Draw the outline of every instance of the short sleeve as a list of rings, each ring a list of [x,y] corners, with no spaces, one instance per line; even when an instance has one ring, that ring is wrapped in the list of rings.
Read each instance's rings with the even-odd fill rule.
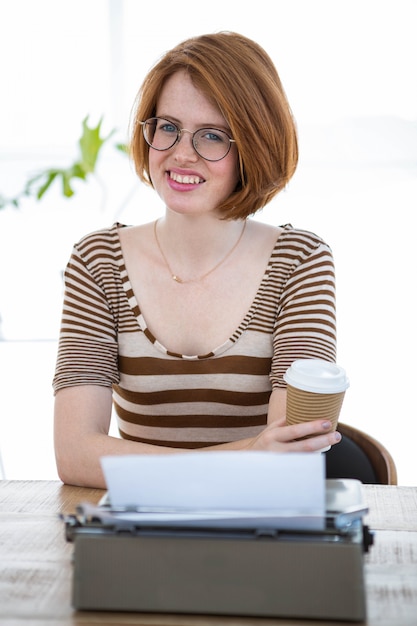
[[[98,254],[84,242],[83,246],[75,246],[65,272],[65,290],[57,359],[53,385],[55,393],[63,387],[91,384],[109,387],[119,381],[117,333],[112,303],[106,291],[115,292],[106,283],[106,274],[112,276],[111,265],[103,259],[106,255],[102,253]]]
[[[296,231],[288,234],[289,240],[285,249],[289,261],[287,265],[287,274],[277,313],[273,339],[273,357],[270,377],[273,388],[285,387],[284,373],[294,360],[301,358],[319,358],[334,362],[336,358],[336,318],[335,273],[333,255],[328,245],[319,238],[303,231]]]

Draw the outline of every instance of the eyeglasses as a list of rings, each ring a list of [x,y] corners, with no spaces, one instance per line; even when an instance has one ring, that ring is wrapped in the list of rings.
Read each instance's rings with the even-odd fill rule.
[[[183,132],[187,132],[191,134],[192,143],[195,150],[199,156],[208,161],[218,161],[226,157],[230,150],[231,144],[236,142],[225,132],[215,128],[201,128],[193,132],[186,129],[181,129],[175,124],[167,119],[155,117],[139,123],[142,125],[144,138],[148,145],[152,148],[159,151],[167,151],[180,141],[181,136]]]

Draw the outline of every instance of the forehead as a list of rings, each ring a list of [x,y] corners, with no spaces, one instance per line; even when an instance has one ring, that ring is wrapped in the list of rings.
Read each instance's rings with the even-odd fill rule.
[[[194,85],[189,75],[185,71],[181,71],[174,74],[167,79],[164,84],[157,102],[157,115],[175,118],[173,121],[179,121],[183,123],[188,123],[218,125],[227,126],[224,117],[216,103],[211,99],[207,97],[201,89]]]

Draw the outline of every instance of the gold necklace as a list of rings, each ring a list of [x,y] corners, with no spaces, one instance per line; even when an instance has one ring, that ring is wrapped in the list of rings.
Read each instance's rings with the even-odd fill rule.
[[[154,222],[154,234],[156,242],[162,257],[168,270],[171,275],[171,278],[176,282],[182,284],[195,282],[199,282],[208,276],[212,273],[230,257],[237,247],[242,239],[246,228],[246,219],[245,221],[240,235],[238,239],[231,249],[228,252],[214,267],[204,274],[196,279],[186,280],[181,279],[178,275],[173,272],[160,244],[157,234],[157,226],[159,219]]]

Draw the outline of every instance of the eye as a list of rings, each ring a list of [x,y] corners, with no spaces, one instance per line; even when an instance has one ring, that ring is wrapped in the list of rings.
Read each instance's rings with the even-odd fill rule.
[[[199,133],[199,139],[205,142],[210,143],[225,143],[229,141],[229,137],[223,132],[219,130],[215,129],[201,129]]]
[[[156,131],[161,132],[168,134],[177,134],[178,130],[178,129],[175,124],[166,120],[159,120],[158,123]]]

